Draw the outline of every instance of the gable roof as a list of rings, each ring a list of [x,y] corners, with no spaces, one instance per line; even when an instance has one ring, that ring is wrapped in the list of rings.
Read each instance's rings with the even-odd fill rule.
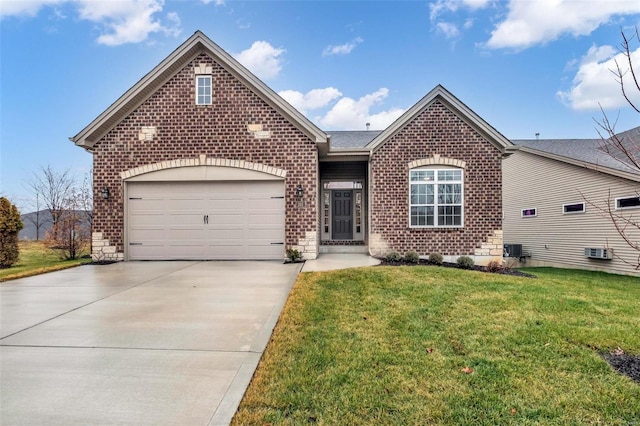
[[[68,138],[79,146],[91,151],[95,143],[152,95],[159,88],[177,73],[190,61],[203,52],[209,55],[221,66],[241,81],[268,104],[293,123],[296,127],[317,144],[323,144],[327,142],[327,135],[225,51],[199,30],[195,33],[119,98],[94,120],[76,135]]]
[[[495,146],[504,153],[509,148],[513,146],[512,142],[494,128],[441,85],[439,84],[370,142],[365,146],[372,151],[375,151],[389,139],[397,133],[406,125],[433,103],[437,100],[441,102],[484,136]]]
[[[514,140],[518,150],[536,155],[595,170],[634,181],[640,181],[640,170],[632,166],[622,153],[611,148],[608,153],[605,147],[606,142],[601,139],[544,139],[542,140]],[[637,151],[636,156],[640,153],[640,126],[615,135],[628,149]]]

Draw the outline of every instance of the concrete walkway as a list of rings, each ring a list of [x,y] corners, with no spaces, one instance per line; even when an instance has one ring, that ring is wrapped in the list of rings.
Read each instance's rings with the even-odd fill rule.
[[[357,267],[374,266],[380,264],[380,260],[377,259],[365,254],[320,254],[317,259],[305,261],[302,271],[303,272],[325,271]]]
[[[0,284],[0,425],[10,425],[227,425],[233,416],[264,350],[301,265],[276,262],[128,262],[101,266],[85,266]]]

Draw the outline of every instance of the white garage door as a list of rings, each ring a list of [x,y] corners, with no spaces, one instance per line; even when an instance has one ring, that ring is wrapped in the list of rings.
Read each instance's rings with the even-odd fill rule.
[[[228,259],[284,259],[285,218],[284,181],[253,181],[231,182],[210,181],[206,182],[132,182],[128,184],[127,222],[128,234],[128,256],[129,260]]]

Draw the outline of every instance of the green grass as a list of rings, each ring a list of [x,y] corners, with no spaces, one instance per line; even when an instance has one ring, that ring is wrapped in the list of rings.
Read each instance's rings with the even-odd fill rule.
[[[10,268],[0,269],[0,282],[36,275],[77,266],[83,263],[88,263],[92,259],[61,260],[56,253],[46,248],[41,241],[19,241],[20,257],[17,263]]]
[[[580,425],[585,424],[640,425],[640,386],[609,367],[599,354],[620,347],[627,353],[640,355],[640,279],[601,273],[547,269],[528,269],[539,277],[532,279],[435,267],[377,267],[300,275],[287,302],[271,340],[234,419],[233,425],[323,424],[328,425],[420,425],[424,424],[473,425]],[[468,367],[474,371],[469,374],[461,371]]]

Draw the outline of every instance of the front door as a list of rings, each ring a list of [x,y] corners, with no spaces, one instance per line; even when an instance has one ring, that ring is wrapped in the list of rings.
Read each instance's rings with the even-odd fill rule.
[[[332,239],[337,240],[349,240],[353,239],[353,219],[352,202],[353,190],[333,190],[332,193],[333,219],[332,228]]]

